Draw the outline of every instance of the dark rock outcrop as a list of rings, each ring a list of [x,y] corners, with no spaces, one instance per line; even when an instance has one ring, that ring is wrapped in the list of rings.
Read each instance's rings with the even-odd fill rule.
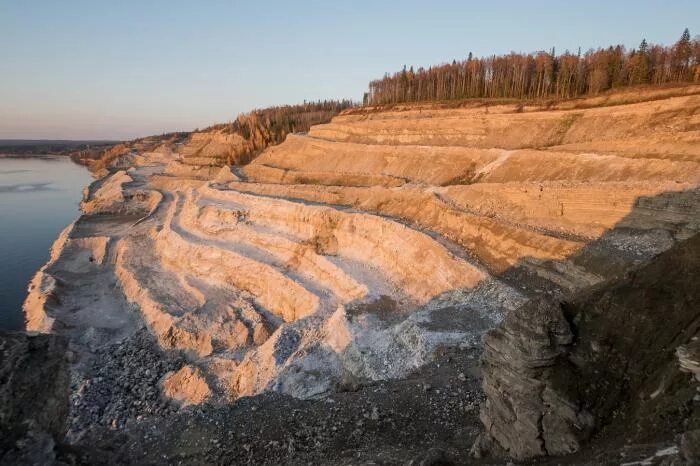
[[[500,327],[489,333],[485,341],[483,361],[484,390],[488,398],[482,407],[481,418],[489,434],[515,458],[521,459],[550,454],[564,454],[577,450],[580,441],[588,436],[593,426],[593,418],[589,412],[580,408],[575,396],[569,395],[566,355],[575,337],[558,304],[549,300],[534,300],[510,314]]]
[[[700,367],[698,336],[700,332],[700,288],[696,285],[700,272],[700,234],[674,247],[625,277],[593,287],[563,301],[534,300],[509,315],[500,326],[486,336],[483,360],[484,388],[487,398],[482,406],[481,417],[488,435],[517,460],[546,455],[560,455],[576,451],[591,435],[638,441],[659,441],[700,427],[700,410],[692,400],[696,393],[697,381],[681,371],[679,366],[695,375]]]
[[[66,421],[69,409],[69,396],[70,378],[69,367],[66,357],[68,348],[66,339],[56,335],[15,333],[0,332],[0,464],[42,464],[51,463],[55,443],[62,440],[66,431]]]

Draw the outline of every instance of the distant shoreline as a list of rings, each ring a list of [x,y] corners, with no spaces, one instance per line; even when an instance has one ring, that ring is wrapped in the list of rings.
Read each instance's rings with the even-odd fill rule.
[[[0,157],[7,158],[28,158],[35,157],[39,159],[49,160],[53,157],[64,156],[70,157],[78,164],[85,154],[93,153],[100,153],[116,143],[112,141],[72,140],[38,140],[0,139]]]
[[[70,158],[70,154],[27,154],[5,153],[0,153],[0,158],[9,159],[28,159],[32,158],[47,159],[60,158],[58,157],[65,158]]]

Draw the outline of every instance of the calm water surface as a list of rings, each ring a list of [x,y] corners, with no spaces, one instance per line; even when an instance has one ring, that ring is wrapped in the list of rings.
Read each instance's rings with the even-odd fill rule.
[[[48,259],[50,246],[63,228],[79,216],[78,208],[83,188],[92,181],[87,169],[75,164],[66,157],[48,157],[0,158],[0,329],[23,329],[24,323],[21,306],[26,294],[27,285],[33,275]]]

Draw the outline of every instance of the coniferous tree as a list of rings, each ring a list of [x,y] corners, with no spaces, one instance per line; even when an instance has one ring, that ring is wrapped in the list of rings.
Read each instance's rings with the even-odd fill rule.
[[[372,81],[364,101],[365,105],[389,104],[403,102],[468,99],[473,98],[515,98],[519,99],[568,98],[584,95],[595,95],[609,89],[648,83],[657,84],[680,82],[700,82],[700,38],[690,39],[690,32],[686,29],[677,43],[671,47],[648,44],[644,38],[638,48],[628,51],[621,45],[591,50],[582,54],[580,48],[575,55],[567,51],[558,56],[555,49],[529,54],[512,53],[507,55],[478,58],[469,52],[467,59],[416,70],[403,68],[399,73],[387,74],[381,79]]]
[[[690,60],[692,56],[692,48],[689,30],[686,28],[682,34],[681,37],[674,47],[674,56],[673,67],[677,75],[677,79],[681,80],[690,71]]]

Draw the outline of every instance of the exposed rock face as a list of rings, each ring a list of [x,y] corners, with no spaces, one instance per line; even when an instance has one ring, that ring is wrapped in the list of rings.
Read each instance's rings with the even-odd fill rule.
[[[529,108],[522,112],[515,111],[513,107],[505,105],[473,108],[445,109],[430,107],[407,107],[394,111],[342,115],[333,119],[330,124],[313,126],[308,135],[327,140],[382,145],[464,146],[480,149],[500,148],[508,150],[554,148],[558,151],[603,152],[628,157],[653,156],[667,159],[669,146],[675,146],[677,150],[672,157],[693,160],[698,156],[697,135],[690,112],[697,103],[697,95],[700,86],[688,86],[686,96],[659,100],[652,93],[646,96],[649,101],[629,104],[596,107],[595,99],[588,99],[594,108],[571,109],[567,104],[553,111],[543,111],[539,108]],[[558,169],[556,165],[545,169],[545,173],[553,174]],[[666,110],[674,110],[664,114],[659,113],[661,100]],[[541,171],[540,167],[532,166],[529,175]],[[606,177],[605,171],[600,171],[597,176]],[[586,107],[586,102],[572,102]],[[659,125],[660,120],[671,124]],[[497,171],[503,173],[507,166]],[[655,170],[653,163],[648,169]]]
[[[184,164],[198,166],[220,165],[227,160],[231,160],[235,164],[249,162],[241,156],[246,148],[246,142],[239,134],[233,133],[227,133],[220,130],[201,132],[193,133],[181,150],[182,159]]]
[[[47,464],[52,459],[54,442],[62,440],[66,432],[66,421],[69,409],[69,396],[70,378],[67,357],[67,340],[58,335],[32,335],[21,333],[8,333],[0,332],[0,464],[16,464],[28,462],[32,464]]]
[[[488,398],[482,407],[481,418],[488,432],[516,459],[523,459],[550,454],[558,456],[578,450],[581,441],[587,438],[593,427],[593,417],[588,411],[579,408],[579,400],[572,399],[562,383],[567,379],[558,365],[565,364],[567,352],[574,340],[574,336],[557,302],[551,300],[540,299],[532,301],[510,314],[501,325],[485,337],[483,358],[484,390]]]
[[[697,376],[699,365],[697,337],[700,331],[700,292],[695,282],[700,273],[700,235],[695,235],[623,278],[586,290],[563,302],[540,300],[531,302],[509,315],[501,325],[486,336],[483,361],[486,402],[482,405],[481,417],[487,431],[513,458],[524,459],[544,455],[558,455],[575,451],[594,431],[612,436],[624,429],[629,439],[669,438],[700,423],[698,413],[688,409],[696,392],[695,387],[679,370],[678,365]]]
[[[465,343],[479,345],[480,336],[533,296],[560,296],[607,280],[642,264],[700,230],[700,134],[697,129],[700,89],[695,85],[685,96],[599,108],[520,112],[511,106],[448,109],[422,107],[393,111],[346,114],[266,150],[248,165],[214,169],[212,160],[238,143],[223,133],[196,134],[185,144],[135,150],[113,162],[110,176],[98,180],[87,190],[83,215],[58,241],[51,261],[35,278],[25,305],[28,328],[64,333],[89,350],[120,341],[144,325],[166,352],[181,353],[208,384],[213,402],[274,391],[304,398],[321,397],[348,381],[400,378],[431,361],[437,348]],[[533,330],[539,346],[520,348],[531,380],[566,347],[566,335]]]

